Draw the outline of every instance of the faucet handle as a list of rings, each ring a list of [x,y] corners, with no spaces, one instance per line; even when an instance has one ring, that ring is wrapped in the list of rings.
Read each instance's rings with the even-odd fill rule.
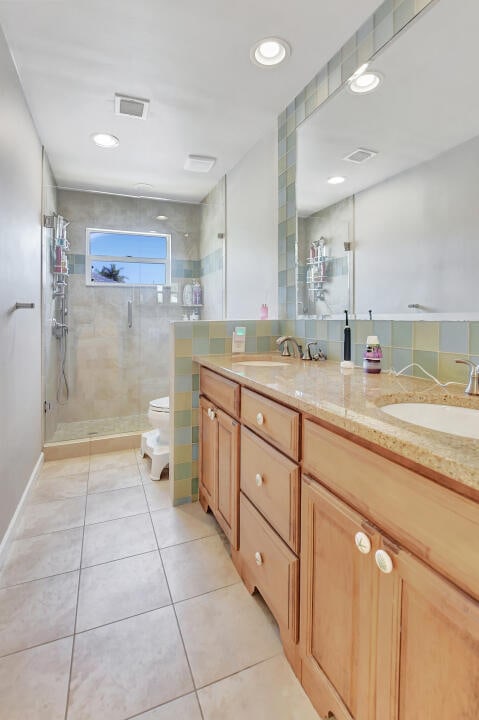
[[[471,374],[474,373],[479,373],[479,365],[469,360],[460,359],[456,359],[455,362],[458,364],[464,364],[470,366],[471,370]]]

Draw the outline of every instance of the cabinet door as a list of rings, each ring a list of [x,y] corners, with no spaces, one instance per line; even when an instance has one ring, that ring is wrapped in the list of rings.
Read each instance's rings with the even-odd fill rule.
[[[376,575],[372,556],[379,539],[377,532],[360,516],[313,480],[303,477],[302,489],[301,586],[301,637],[302,683],[320,715],[327,718],[331,712],[337,720],[371,720],[374,712],[374,689],[371,668],[371,630],[375,613],[373,580]]]
[[[479,604],[448,581],[405,551],[390,552],[387,543],[384,547],[392,559],[393,569],[389,576],[379,572],[378,601],[377,705],[376,718],[382,720],[418,720],[438,718],[460,718],[464,720],[477,720],[479,716]]]
[[[216,517],[234,549],[238,550],[238,512],[239,490],[239,448],[240,428],[239,423],[220,410],[217,412],[218,432],[218,474],[216,504],[214,508]]]
[[[216,493],[218,473],[218,424],[216,410],[212,403],[206,398],[200,397],[200,455],[199,459],[200,501],[205,511],[209,506],[213,511],[216,506]]]

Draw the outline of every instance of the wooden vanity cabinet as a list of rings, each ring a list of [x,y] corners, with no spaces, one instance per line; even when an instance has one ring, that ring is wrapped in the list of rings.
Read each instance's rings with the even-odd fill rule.
[[[432,536],[430,546],[420,559],[403,544],[422,549],[418,542],[428,531],[436,507],[428,495],[420,502],[420,492],[403,523],[401,493],[411,493],[414,483],[409,471],[399,467],[397,471],[404,485],[392,483],[391,463],[339,436],[331,443],[325,443],[332,434],[320,427],[305,430],[305,465],[311,470],[313,446],[317,465],[316,480],[303,475],[302,487],[301,594],[301,623],[300,646],[303,686],[322,717],[334,716],[338,720],[411,720],[459,717],[463,720],[476,720],[479,716],[479,603],[456,584],[478,587],[479,562],[474,572],[471,557],[455,570],[448,562],[457,555],[478,517],[476,504],[452,492],[431,484],[450,520]],[[381,491],[388,493],[376,515],[383,520],[391,501],[397,510],[389,524],[402,538],[376,526],[376,518],[358,513],[357,505],[379,501]],[[371,479],[374,485],[369,496],[358,497],[357,503],[346,503],[335,494],[355,493],[355,484],[362,478]],[[430,555],[431,561],[445,569],[443,575],[428,565]],[[462,534],[458,534],[458,507],[462,513]],[[380,465],[383,472],[383,481],[373,473]],[[416,474],[419,491],[426,479]],[[421,525],[417,529],[411,526],[411,536],[404,530],[415,522]],[[329,490],[321,484],[323,471]],[[362,465],[357,459],[365,452]],[[469,567],[465,583],[464,567]]]
[[[204,511],[210,508],[234,549],[238,549],[239,507],[239,456],[240,426],[238,421],[219,408],[209,397],[200,396],[200,441],[199,464],[199,499]]]

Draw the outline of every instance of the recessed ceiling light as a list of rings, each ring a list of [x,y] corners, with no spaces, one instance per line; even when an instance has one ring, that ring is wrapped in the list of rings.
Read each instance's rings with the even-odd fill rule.
[[[291,52],[291,48],[286,41],[276,37],[269,37],[259,41],[251,48],[250,55],[251,60],[256,64],[260,66],[274,66],[280,64],[285,58],[290,56]]]
[[[115,136],[111,134],[105,133],[96,133],[91,136],[92,141],[99,147],[106,149],[110,149],[115,148],[119,146],[119,139]]]
[[[157,220],[164,221],[168,220],[168,216],[164,215],[160,215],[156,216],[156,218]]]
[[[153,185],[152,185],[148,183],[138,183],[134,185],[135,189],[141,192],[147,192],[153,190]]]
[[[328,178],[327,182],[332,185],[335,185],[340,184],[344,182],[346,178],[342,176],[333,176],[329,178]]]
[[[382,78],[380,74],[376,72],[364,72],[351,80],[348,85],[350,90],[355,93],[360,94],[368,93],[376,89],[380,85]]]

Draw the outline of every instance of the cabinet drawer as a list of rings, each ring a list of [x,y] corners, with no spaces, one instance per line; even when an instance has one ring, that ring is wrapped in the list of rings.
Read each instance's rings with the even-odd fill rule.
[[[243,573],[246,572],[249,583],[258,588],[283,631],[288,634],[292,642],[298,642],[299,608],[299,560],[273,530],[245,496],[240,492],[240,555]]]
[[[242,388],[241,397],[241,418],[244,423],[295,460],[299,460],[299,413],[291,409],[287,408],[252,391]]]
[[[234,417],[239,418],[240,396],[240,388],[238,384],[223,377],[205,368],[200,367],[200,392],[205,395],[213,402]]]
[[[246,428],[242,428],[241,439],[241,489],[245,494],[279,534],[290,546],[294,552],[299,553],[299,521],[300,503],[299,470],[298,465],[267,444]]]
[[[336,434],[309,420],[305,420],[303,430],[303,469],[317,478],[395,540],[479,600],[479,567],[477,559],[477,540],[479,536],[479,504],[454,492],[355,443]]]

